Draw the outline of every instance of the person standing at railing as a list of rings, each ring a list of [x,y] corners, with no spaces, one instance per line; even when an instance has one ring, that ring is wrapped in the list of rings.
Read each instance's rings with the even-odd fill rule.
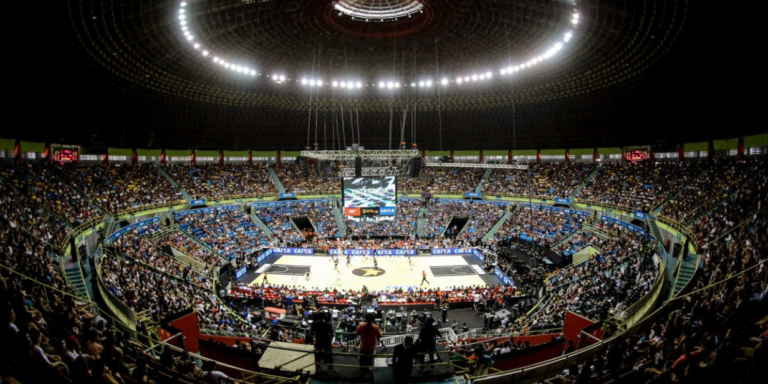
[[[358,324],[357,333],[360,337],[359,349],[362,355],[360,358],[361,369],[370,371],[373,366],[373,356],[375,352],[378,341],[383,335],[379,327],[374,322],[375,317],[373,313],[366,314],[365,322]]]
[[[433,364],[435,362],[436,346],[436,341],[441,335],[439,330],[434,326],[435,319],[429,316],[426,321],[419,334],[419,338],[424,353],[429,353],[429,364]],[[437,357],[440,362],[442,362],[442,358],[438,354]],[[428,369],[433,372],[434,366],[432,366]],[[419,369],[423,372],[423,367]]]
[[[332,342],[334,335],[334,331],[332,326],[328,321],[328,313],[316,313],[316,321],[312,325],[312,331],[316,340],[315,349],[317,354],[316,361],[318,363],[317,372],[321,371],[321,366],[318,364],[322,361],[329,366],[329,372],[334,372],[333,363],[332,346]]]
[[[416,356],[416,352],[413,346],[413,338],[410,336],[406,336],[403,344],[398,345],[394,348],[393,355],[392,366],[395,376],[395,382],[400,383],[408,383],[410,380],[413,368],[413,361]]]

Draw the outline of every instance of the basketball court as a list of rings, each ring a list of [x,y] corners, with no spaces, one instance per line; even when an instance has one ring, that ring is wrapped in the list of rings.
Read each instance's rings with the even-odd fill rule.
[[[472,255],[438,256],[412,256],[410,266],[407,256],[377,256],[378,267],[374,266],[372,257],[352,256],[350,266],[346,265],[346,257],[338,257],[338,271],[334,269],[333,259],[329,256],[308,256],[284,255],[271,264],[265,264],[259,267],[257,277],[249,284],[254,285],[263,284],[265,271],[270,285],[290,285],[321,289],[330,288],[360,290],[364,285],[371,290],[383,290],[414,287],[446,288],[498,284],[498,279],[483,269],[479,261]],[[422,284],[422,270],[426,275],[427,283]],[[305,280],[308,269],[310,273],[309,281]]]

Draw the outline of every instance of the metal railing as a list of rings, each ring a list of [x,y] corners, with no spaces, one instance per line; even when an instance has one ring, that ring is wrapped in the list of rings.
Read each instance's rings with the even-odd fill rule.
[[[663,297],[662,293],[666,284],[665,268],[666,266],[662,257],[659,257],[659,268],[656,279],[649,292],[625,310],[615,317],[620,323],[622,325],[629,327],[642,320],[647,311],[655,307],[658,303],[658,299]]]
[[[97,253],[96,257],[98,261],[95,270],[96,275],[94,280],[96,284],[94,288],[98,291],[104,303],[114,315],[116,317],[128,328],[135,331],[137,323],[136,313],[110,291],[104,282],[103,278],[102,263],[102,259]],[[113,253],[110,257],[116,257]]]
[[[575,202],[580,204],[584,204],[591,207],[593,206],[602,208],[606,209],[610,209],[614,211],[618,211],[622,213],[627,213],[631,214],[636,208],[635,207],[618,205],[597,200],[587,199],[576,199]]]

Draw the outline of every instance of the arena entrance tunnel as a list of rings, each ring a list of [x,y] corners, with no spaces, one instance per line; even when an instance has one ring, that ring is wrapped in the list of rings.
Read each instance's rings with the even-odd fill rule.
[[[309,232],[313,233],[317,233],[316,229],[310,219],[306,216],[297,216],[295,217],[291,217],[292,221],[299,231],[303,234]]]
[[[457,235],[462,232],[470,218],[466,217],[453,216],[449,222],[444,232],[444,236],[450,238],[456,238]]]

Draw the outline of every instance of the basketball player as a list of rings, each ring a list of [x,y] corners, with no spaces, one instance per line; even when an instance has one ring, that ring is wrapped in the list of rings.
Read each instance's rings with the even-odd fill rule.
[[[426,275],[425,271],[422,271],[422,280],[420,285],[422,285],[426,282],[428,285],[430,284],[428,280],[426,279]]]
[[[263,285],[269,284],[268,280],[268,276],[266,270],[263,275],[263,279],[262,284]]]
[[[346,260],[346,265],[347,267],[351,267],[352,266],[351,263],[351,256],[349,255],[347,255]]]
[[[337,258],[333,258],[334,266],[334,270],[338,273],[341,271],[338,268],[338,260]]]
[[[413,268],[412,260],[410,256],[411,255],[407,256],[409,266],[412,272]]]
[[[374,268],[378,268],[377,258],[374,255],[373,258]]]
[[[309,281],[310,279],[310,269],[309,266],[305,274],[305,281]]]

